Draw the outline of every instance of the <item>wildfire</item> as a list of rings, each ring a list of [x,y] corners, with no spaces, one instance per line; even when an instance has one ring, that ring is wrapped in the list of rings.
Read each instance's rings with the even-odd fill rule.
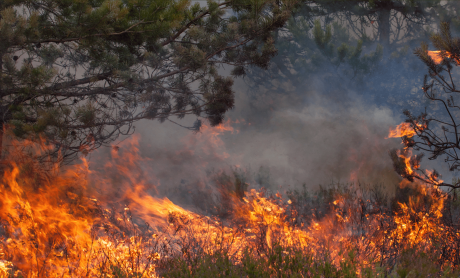
[[[439,185],[444,181],[439,179],[437,174],[434,171],[426,170],[420,175],[414,171],[420,169],[419,161],[416,156],[412,154],[412,151],[405,146],[403,150],[397,150],[396,155],[401,158],[405,166],[405,170],[401,173],[403,177],[415,177],[422,181],[427,182],[434,185]],[[387,138],[412,137],[418,134],[416,131],[423,131],[427,127],[425,123],[416,123],[415,128],[409,123],[404,122],[399,125],[393,129],[390,128],[389,134]]]
[[[214,127],[212,127],[206,124],[203,125],[200,130],[197,134],[192,134],[184,138],[183,140],[186,147],[191,153],[195,153],[198,150],[202,151],[204,154],[211,155],[219,159],[224,160],[229,158],[229,154],[225,150],[224,143],[220,137],[224,134],[233,134],[234,132],[239,133],[239,130],[234,128],[232,125],[233,121],[231,119],[227,119],[227,120],[220,124]]]
[[[440,64],[443,60],[442,56],[440,55],[441,53],[441,51],[428,51],[428,54],[433,60],[436,64]],[[452,58],[452,56],[450,52],[446,51],[444,51],[445,56],[448,58]],[[458,58],[454,58],[457,64],[460,64],[460,60]]]
[[[226,253],[234,265],[244,265],[245,254],[273,261],[277,249],[282,248],[281,258],[287,261],[295,259],[296,251],[319,262],[326,260],[337,267],[343,266],[347,252],[353,250],[357,252],[353,260],[366,267],[386,263],[391,264],[404,248],[419,247],[432,252],[440,242],[432,242],[433,238],[449,230],[448,239],[460,240],[442,221],[444,198],[433,199],[427,209],[422,201],[432,195],[436,188],[420,187],[420,196],[401,203],[395,216],[381,208],[379,201],[365,199],[361,187],[351,187],[344,191],[329,191],[330,202],[323,211],[304,206],[308,198],[293,194],[287,198],[282,194],[252,189],[240,196],[230,191],[218,192],[231,203],[225,217],[207,215],[185,209],[166,198],[156,197],[159,182],[148,169],[149,159],[142,156],[135,136],[131,141],[126,141],[111,152],[111,158],[105,165],[97,167],[84,159],[80,163],[61,170],[56,164],[52,168],[58,173],[52,175],[33,159],[9,157],[11,168],[6,169],[0,187],[0,218],[3,228],[0,232],[0,276],[12,275],[18,277],[115,277],[158,277],[164,266],[179,257],[196,263],[202,256]],[[208,136],[213,140],[218,140],[216,133],[231,129],[206,127],[201,136]],[[413,164],[408,153],[402,154],[408,167]],[[214,196],[210,193],[203,201]],[[435,173],[428,173],[435,180]]]
[[[417,129],[422,130],[426,128],[426,124],[416,123],[416,128],[416,129],[413,128],[411,124],[412,123],[403,122],[397,126],[393,129],[390,128],[388,137],[386,137],[386,139],[391,138],[398,138],[406,136],[407,137],[412,137],[417,134],[415,130]]]
[[[394,129],[390,129],[389,134],[387,138],[397,138],[405,136],[410,137],[411,137],[417,134],[416,133],[415,130],[411,127],[410,123],[406,123],[404,122],[399,125]]]

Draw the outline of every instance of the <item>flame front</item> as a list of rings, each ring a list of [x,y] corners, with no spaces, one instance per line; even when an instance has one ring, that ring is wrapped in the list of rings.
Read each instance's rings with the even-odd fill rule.
[[[176,258],[183,258],[194,262],[205,255],[226,253],[234,265],[243,265],[246,254],[269,260],[276,250],[284,250],[280,256],[286,260],[294,259],[297,251],[317,262],[327,261],[340,268],[349,252],[355,252],[354,261],[361,266],[391,265],[404,250],[415,248],[440,255],[438,246],[460,241],[460,235],[442,221],[446,198],[439,189],[422,185],[403,184],[417,189],[418,195],[407,202],[399,202],[395,215],[384,209],[377,199],[366,198],[363,189],[357,186],[333,192],[324,212],[307,206],[307,196],[293,195],[288,199],[280,193],[272,194],[265,190],[250,190],[242,196],[223,191],[231,201],[227,217],[208,216],[182,208],[166,198],[155,197],[158,182],[147,167],[149,161],[139,153],[137,137],[111,152],[111,160],[102,168],[93,167],[85,160],[79,165],[60,170],[58,175],[47,176],[41,166],[32,160],[18,163],[11,157],[11,168],[6,170],[0,188],[0,217],[3,227],[0,249],[0,276],[8,274],[27,277],[91,277],[124,275],[128,277],[155,277],[160,275],[164,265]],[[201,135],[219,145],[219,133],[232,130],[221,127],[206,127]],[[399,153],[404,158],[410,174],[416,173],[410,161],[411,152]],[[412,134],[407,125],[401,125],[394,135],[405,136]],[[445,259],[445,268],[454,264]],[[430,205],[426,206],[422,201],[430,198]],[[447,248],[442,252],[454,252]]]

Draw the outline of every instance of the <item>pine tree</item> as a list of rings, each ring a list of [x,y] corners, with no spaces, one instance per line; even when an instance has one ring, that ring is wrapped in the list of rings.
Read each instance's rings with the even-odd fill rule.
[[[297,0],[234,0],[222,2],[208,1],[206,7],[201,7],[198,3],[192,4],[187,0],[62,0],[17,0],[0,2],[0,130],[7,124],[18,138],[29,138],[40,135],[55,145],[55,152],[59,151],[68,159],[82,151],[87,152],[111,141],[121,134],[132,134],[133,123],[142,119],[156,119],[164,121],[173,115],[182,118],[189,113],[208,120],[213,126],[221,123],[225,113],[234,106],[233,78],[220,75],[218,70],[224,65],[232,65],[232,76],[244,75],[249,64],[264,68],[276,53],[272,32],[285,24],[297,4]],[[199,120],[193,128],[200,128]]]

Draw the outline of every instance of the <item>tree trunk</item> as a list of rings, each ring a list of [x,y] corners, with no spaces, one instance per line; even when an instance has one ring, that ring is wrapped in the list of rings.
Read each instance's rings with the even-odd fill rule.
[[[379,27],[379,40],[380,44],[384,47],[384,51],[388,51],[390,43],[390,19],[391,9],[382,8],[379,12],[379,17],[378,21]]]

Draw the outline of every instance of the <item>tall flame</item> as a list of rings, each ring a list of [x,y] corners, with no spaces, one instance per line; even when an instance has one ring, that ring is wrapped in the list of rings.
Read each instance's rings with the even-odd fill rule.
[[[167,199],[156,196],[159,182],[148,168],[149,160],[141,155],[136,136],[112,151],[110,160],[104,165],[94,165],[84,159],[81,163],[64,169],[54,166],[60,173],[52,176],[32,159],[20,161],[10,157],[10,168],[6,169],[0,187],[0,218],[3,228],[0,232],[0,276],[12,275],[28,277],[93,277],[123,275],[127,277],[157,277],[162,267],[176,257],[196,262],[204,255],[226,253],[235,265],[242,265],[246,253],[273,261],[277,248],[283,248],[282,258],[295,260],[293,250],[320,262],[325,260],[340,268],[346,256],[343,251],[356,250],[355,261],[366,267],[387,262],[394,265],[394,259],[406,248],[418,248],[435,253],[441,234],[446,242],[458,242],[460,235],[442,222],[445,198],[436,187],[418,186],[419,195],[406,202],[400,202],[396,214],[383,210],[380,201],[365,199],[362,187],[349,186],[346,190],[329,191],[323,195],[331,200],[324,212],[304,205],[310,197],[292,194],[288,200],[283,194],[253,189],[241,196],[222,191],[231,202],[230,213],[225,217],[209,216],[185,209]],[[219,140],[217,133],[231,129],[207,127],[202,133],[203,139]],[[407,158],[406,163],[410,168],[410,152],[399,154]],[[429,207],[423,201],[431,197]],[[204,202],[213,195],[202,196]],[[455,252],[446,247],[443,252]],[[435,180],[434,173],[427,173]],[[442,197],[433,198],[436,194]]]

